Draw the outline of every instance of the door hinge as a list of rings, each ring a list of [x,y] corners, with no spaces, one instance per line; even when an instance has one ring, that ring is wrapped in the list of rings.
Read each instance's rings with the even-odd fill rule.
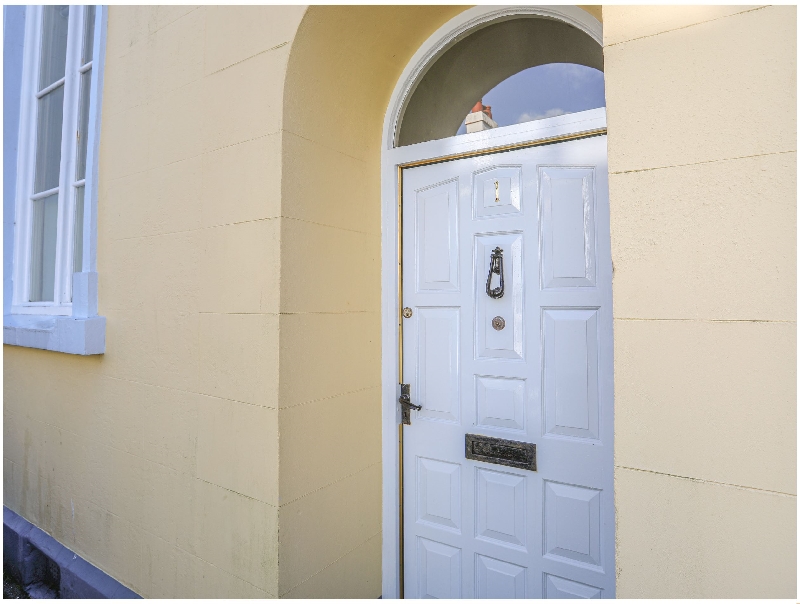
[[[401,393],[398,401],[401,406],[401,417],[402,424],[409,425],[411,424],[411,409],[421,410],[422,406],[411,403],[410,384],[400,384],[400,391]]]

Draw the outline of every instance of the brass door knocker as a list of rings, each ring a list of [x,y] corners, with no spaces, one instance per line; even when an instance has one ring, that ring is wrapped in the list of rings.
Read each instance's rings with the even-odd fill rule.
[[[486,292],[489,297],[495,299],[503,298],[504,292],[503,258],[503,250],[497,246],[492,252],[490,261],[490,265],[486,285]],[[499,287],[493,288],[491,287],[492,277],[493,274],[499,274]]]

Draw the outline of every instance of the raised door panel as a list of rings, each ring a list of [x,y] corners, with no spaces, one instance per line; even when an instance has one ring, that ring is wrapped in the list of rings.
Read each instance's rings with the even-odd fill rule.
[[[477,426],[482,427],[518,432],[525,432],[525,380],[521,378],[486,376],[475,376],[477,413]]]
[[[462,581],[461,570],[461,549],[442,543],[418,536],[417,547],[417,575],[418,597],[426,598],[452,599],[461,597],[461,587]]]
[[[460,532],[461,524],[461,468],[459,464],[424,458],[417,458],[417,521],[456,532]]]
[[[473,174],[473,218],[488,218],[506,215],[516,215],[522,213],[521,181],[521,166],[505,166],[489,168]]]
[[[420,307],[418,311],[418,377],[419,391],[417,403],[423,406],[421,410],[415,412],[415,418],[457,423],[460,418],[459,383],[459,309],[450,307]]]
[[[476,568],[475,572],[476,584],[475,589],[476,597],[482,599],[519,599],[526,598],[526,569],[521,566],[476,553]]]
[[[595,440],[599,438],[598,354],[597,337],[597,309],[544,309],[542,314],[543,336],[543,357],[542,380],[545,411],[545,434]]]
[[[582,583],[545,573],[543,578],[544,592],[543,597],[549,599],[602,599],[602,589]]]
[[[523,233],[481,234],[475,236],[475,251],[474,264],[476,305],[475,310],[476,355],[478,359],[497,359],[520,360],[524,359],[524,335],[523,290],[524,286],[523,257]],[[502,297],[495,299],[488,296],[486,292],[492,253],[497,248],[502,249],[503,282],[504,292]],[[499,276],[493,273],[490,288],[499,288]],[[504,324],[499,330],[493,325],[493,320],[497,317],[502,319]]]
[[[490,541],[514,548],[524,550],[526,545],[526,537],[525,476],[478,467],[476,471],[476,531],[478,539]]]
[[[546,289],[570,287],[594,287],[596,283],[595,218],[595,202],[593,168],[560,168],[544,167],[539,170],[540,182],[542,287]]]
[[[418,292],[453,292],[459,290],[458,271],[458,256],[459,252],[458,229],[458,180],[454,179],[416,192],[416,284]]]
[[[544,552],[547,557],[593,566],[601,566],[600,551],[600,490],[581,486],[545,481],[544,508]]]

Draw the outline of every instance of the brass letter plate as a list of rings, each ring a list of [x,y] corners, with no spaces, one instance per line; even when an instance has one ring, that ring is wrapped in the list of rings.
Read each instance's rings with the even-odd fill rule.
[[[536,471],[536,444],[471,434],[465,434],[465,457],[469,459],[529,470]]]

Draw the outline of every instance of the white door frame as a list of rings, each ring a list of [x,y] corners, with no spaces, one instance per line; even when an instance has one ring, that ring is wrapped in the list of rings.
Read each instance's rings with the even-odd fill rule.
[[[398,396],[400,345],[399,331],[401,279],[399,268],[399,190],[401,169],[417,162],[428,163],[456,156],[490,153],[516,147],[604,132],[606,125],[606,109],[598,109],[485,131],[395,148],[397,131],[407,100],[433,60],[463,37],[493,21],[517,15],[535,15],[559,19],[582,30],[602,46],[602,25],[585,11],[574,6],[478,6],[459,14],[436,31],[420,48],[404,70],[392,95],[384,121],[381,166],[381,233],[382,427],[382,598],[399,598],[400,584],[399,434]]]

